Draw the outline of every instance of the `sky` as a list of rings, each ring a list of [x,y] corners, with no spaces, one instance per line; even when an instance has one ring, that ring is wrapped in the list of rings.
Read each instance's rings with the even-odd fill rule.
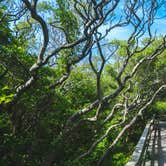
[[[166,1],[164,0],[161,1],[165,3],[165,5],[163,7],[159,9],[155,17],[158,19],[155,19],[154,23],[151,28],[152,32],[153,33],[157,32],[156,33],[157,36],[164,35],[166,35],[166,17],[162,17],[165,16],[166,16]],[[113,29],[106,38],[106,40],[110,41],[110,40],[114,39],[127,40],[130,34],[133,30],[133,27],[131,26],[127,26],[125,27],[121,27]],[[123,8],[124,4],[124,1],[120,1],[120,2],[117,8],[117,11],[115,12],[117,16],[122,14],[120,13]],[[101,32],[105,33],[103,32],[109,27],[108,23],[107,25],[103,25],[100,29],[100,33]],[[143,14],[142,15],[142,10],[138,10],[137,15],[141,17]],[[147,35],[143,36],[146,37],[146,36]]]
[[[106,38],[106,40],[111,40],[116,38],[122,40],[126,40],[129,36],[129,35],[132,31],[132,27],[130,26],[126,26],[128,27],[117,28],[113,29]],[[154,24],[152,28],[152,32],[153,32],[157,31],[157,35],[162,35],[166,34],[166,18],[162,18],[164,19],[157,19]],[[124,6],[124,0],[120,0],[120,1],[115,12],[115,14],[117,17],[118,20],[118,15],[120,16],[122,14],[121,12]],[[165,3],[165,7],[164,5],[159,11],[158,10],[157,17],[163,17],[161,16],[166,15],[166,0],[156,0]],[[100,28],[100,32],[104,32],[108,27],[108,25],[104,25]],[[39,2],[43,2],[44,1],[52,3],[50,2],[53,0],[39,0]],[[142,13],[141,10],[138,10],[138,15],[140,15],[141,17]],[[15,3],[19,2],[21,0],[15,0]],[[151,0],[149,0],[144,2],[148,3],[146,2],[151,2]]]
[[[109,33],[103,41],[102,40],[103,45],[110,42],[115,39],[122,40],[128,40],[128,39],[133,31],[133,26],[129,25],[130,26],[121,27],[117,27],[111,31]],[[166,0],[165,2],[165,6],[160,9],[156,14],[156,18],[151,28],[152,35],[153,33],[154,35],[155,31],[157,36],[164,35],[166,35],[166,17],[162,17],[165,16],[166,16]],[[115,23],[118,19],[119,15],[124,14],[119,12],[121,12],[124,5],[123,1],[121,1],[118,8],[117,7],[117,11],[115,11],[115,15],[117,15],[117,20],[115,18]],[[100,27],[99,31],[104,34],[106,29],[110,28],[109,27],[109,24],[105,24]],[[146,34],[144,36],[140,38],[139,42],[141,45],[141,41],[145,38],[148,37],[148,33],[144,33]],[[137,13],[140,18],[143,16],[142,10],[138,10],[138,13]],[[114,57],[113,59],[112,57],[110,62],[114,62]],[[96,51],[95,49],[94,52]]]
[[[133,27],[131,26],[127,26],[125,27],[121,27],[113,29],[106,37],[103,42],[104,43],[110,42],[111,40],[116,39],[123,40],[127,40],[129,37],[133,29]],[[156,19],[153,26],[152,27],[152,32],[153,34],[156,30],[157,31],[157,35],[165,35],[166,33],[166,18],[161,18],[163,19]],[[116,9],[115,13],[116,17],[115,21],[117,21],[122,14],[123,16],[123,13],[121,13],[124,6],[124,0],[120,0],[118,7]],[[165,5],[165,6],[160,9],[157,14],[156,17],[161,17],[165,15],[166,15],[166,4]],[[99,31],[104,34],[104,32],[109,26],[109,24],[106,24],[101,26]],[[43,2],[44,1],[48,2],[52,2],[52,0],[39,0],[39,2]],[[138,10],[138,14],[141,18],[142,14],[141,10]],[[156,0],[158,1],[162,1],[166,3],[166,2],[166,0]],[[15,0],[15,4],[16,3],[22,0]],[[147,0],[149,1],[144,1],[147,3],[151,2],[151,0]],[[38,40],[40,35],[40,33],[37,37]],[[42,41],[42,38],[40,38],[40,41]],[[146,36],[147,35],[143,36],[146,37]],[[11,0],[10,2],[12,2]],[[40,14],[41,16],[41,13]],[[46,15],[47,17],[47,14]]]
[[[117,38],[116,39],[124,40],[128,39],[129,35],[132,30],[133,29],[129,26],[125,27],[120,27],[112,30],[106,38],[107,38],[107,40],[113,39]],[[157,35],[162,35],[166,34],[166,17],[165,19],[157,20],[155,22],[153,26],[152,27],[152,32],[155,32],[155,30]],[[104,27],[104,25],[100,30],[101,32],[105,30],[107,27],[108,26]]]

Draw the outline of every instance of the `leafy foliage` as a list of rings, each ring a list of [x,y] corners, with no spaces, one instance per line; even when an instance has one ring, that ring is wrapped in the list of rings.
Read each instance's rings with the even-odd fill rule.
[[[111,125],[121,122],[123,118],[122,110],[120,108],[114,115],[114,119],[103,125],[101,118],[109,115],[115,103],[123,102],[124,98],[120,95],[114,99],[109,103],[104,104],[101,115],[98,122],[95,121],[91,123],[85,120],[89,115],[93,117],[96,111],[94,108],[88,115],[84,115],[81,120],[75,119],[76,125],[67,131],[68,127],[66,123],[69,117],[94,101],[98,101],[96,88],[97,84],[96,77],[86,59],[80,63],[71,67],[70,75],[68,79],[60,85],[53,89],[49,86],[55,78],[60,78],[66,71],[70,61],[77,57],[76,53],[80,51],[79,47],[62,50],[58,54],[55,65],[46,64],[35,73],[29,70],[35,62],[37,58],[36,53],[29,52],[29,45],[36,44],[28,41],[29,36],[32,40],[36,37],[31,25],[34,24],[38,27],[34,19],[26,20],[21,20],[16,24],[19,31],[19,36],[15,35],[16,29],[10,30],[11,26],[8,21],[9,17],[5,17],[2,24],[0,22],[0,135],[0,165],[11,166],[9,165],[32,166],[45,165],[49,162],[52,162],[47,165],[61,166],[73,166],[73,160],[78,156],[88,150],[95,140],[100,138]],[[133,98],[138,92],[143,99],[149,99],[149,97],[159,85],[166,81],[164,76],[166,59],[164,51],[156,60],[143,63],[134,77],[131,82],[132,86],[127,94],[129,98]],[[65,34],[67,43],[74,42],[80,34],[79,20],[70,7],[69,1],[61,0],[57,0],[55,9],[48,1],[43,1],[38,4],[39,13],[52,12],[57,26],[59,26]],[[121,138],[116,147],[111,152],[104,162],[104,165],[122,166],[128,161],[147,120],[138,120],[135,126]],[[127,41],[122,41],[116,40],[109,44],[118,45],[118,49],[112,63],[108,61],[105,66],[101,78],[103,97],[115,91],[118,87],[117,76],[118,70],[122,67],[126,57]],[[99,158],[121,130],[123,126],[120,125],[113,130],[99,143],[91,154],[83,160],[78,161],[74,164],[78,166],[91,166],[96,165]],[[130,72],[140,59],[154,52],[157,47],[161,42],[161,37],[155,39],[154,44],[140,53],[136,53],[126,67],[125,71],[122,76]],[[166,105],[164,92],[158,96],[158,100],[148,111],[144,116],[149,118],[157,110],[158,113],[165,114],[165,109]],[[21,85],[27,81],[29,77],[37,75],[37,79],[33,86],[23,93],[16,103],[12,103],[16,96],[16,89]],[[0,17],[2,17],[5,11],[5,7],[0,7]],[[130,45],[131,49],[135,46],[136,41],[132,40]],[[98,67],[98,55],[96,55],[95,67]],[[145,45],[148,39],[146,39],[140,44]],[[134,116],[136,110],[135,107],[131,116]],[[123,87],[126,92],[128,87]],[[124,124],[127,124],[128,118]],[[158,81],[156,84],[153,80]]]

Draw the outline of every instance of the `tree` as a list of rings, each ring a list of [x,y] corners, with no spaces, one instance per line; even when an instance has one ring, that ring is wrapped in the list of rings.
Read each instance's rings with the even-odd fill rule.
[[[166,43],[165,35],[158,40],[152,30],[155,19],[166,4],[160,0],[156,1],[136,1],[128,0],[122,1],[118,0],[110,1],[106,0],[96,1],[80,0],[66,1],[64,0],[50,1],[24,0],[15,2],[2,1],[2,5],[7,8],[6,12],[2,12],[1,17],[1,28],[6,24],[5,31],[9,32],[9,27],[8,23],[12,21],[13,31],[2,35],[12,36],[12,41],[6,40],[12,43],[1,47],[1,56],[2,66],[0,78],[5,86],[5,79],[4,75],[15,72],[17,78],[10,81],[12,89],[12,100],[3,105],[3,109],[8,110],[8,115],[11,115],[14,136],[22,128],[30,133],[34,130],[35,137],[42,140],[44,145],[48,145],[52,135],[51,131],[47,129],[47,124],[50,128],[49,116],[58,116],[54,123],[57,124],[56,131],[58,135],[53,143],[55,147],[58,146],[56,150],[51,149],[49,154],[45,153],[40,160],[38,164],[50,165],[54,162],[65,166],[62,156],[70,153],[65,151],[64,147],[69,149],[68,145],[65,147],[62,145],[71,139],[71,143],[74,137],[85,139],[83,132],[91,129],[90,139],[88,145],[89,149],[78,150],[83,154],[71,156],[70,160],[78,163],[79,160],[88,156],[92,153],[99,144],[104,142],[103,155],[99,152],[100,158],[97,165],[101,165],[113,148],[122,137],[135,123],[162,90],[166,88],[164,79],[160,82],[156,82],[156,78],[164,76],[162,70],[154,67],[160,58],[164,58]],[[128,27],[132,30],[125,41],[113,40],[108,42],[106,39],[115,29]],[[149,64],[153,64],[154,69],[154,73],[147,71],[143,73],[144,68]],[[28,153],[28,158],[33,158],[33,147],[42,144],[36,141]],[[110,136],[111,131],[115,131],[110,144],[105,139]],[[49,138],[45,139],[40,130],[42,126]],[[63,114],[60,112],[50,113],[53,109],[58,110],[64,110]],[[143,85],[148,74],[149,76],[147,87]],[[61,156],[57,155],[60,148],[64,150]],[[23,112],[21,106],[24,102],[26,108]],[[93,77],[88,81],[84,78],[89,76]],[[43,111],[49,108],[48,115]],[[155,87],[151,88],[151,83],[155,83]],[[30,122],[27,118],[33,119],[34,123]],[[82,63],[86,63],[85,67],[81,68]],[[83,142],[80,141],[80,145],[83,149]],[[30,101],[28,97],[33,94],[33,96]],[[9,45],[13,49],[8,51]],[[64,102],[67,108],[62,107]],[[8,64],[10,59],[13,64]],[[80,133],[75,129],[81,129]],[[155,76],[156,70],[159,74]],[[3,55],[8,55],[7,59]],[[18,64],[14,65],[17,60]],[[62,116],[62,119],[57,120]]]

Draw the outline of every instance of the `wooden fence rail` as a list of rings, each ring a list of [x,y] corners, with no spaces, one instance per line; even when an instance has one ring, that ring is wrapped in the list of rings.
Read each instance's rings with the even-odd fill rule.
[[[143,132],[137,145],[136,146],[135,151],[134,151],[130,161],[125,165],[127,166],[140,166],[145,165],[142,163],[144,163],[147,147],[148,146],[152,131],[156,122],[155,119],[155,117],[153,117],[153,118],[146,126]]]

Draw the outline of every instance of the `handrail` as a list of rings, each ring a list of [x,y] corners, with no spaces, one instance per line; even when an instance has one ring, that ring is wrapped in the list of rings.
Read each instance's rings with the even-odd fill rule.
[[[161,121],[166,121],[166,115],[157,115],[156,118],[157,119]]]
[[[153,118],[146,126],[143,132],[137,145],[136,146],[135,150],[132,155],[131,160],[125,165],[128,166],[140,166],[142,161],[142,158],[144,154],[146,147],[147,142],[149,137],[150,134],[151,136],[151,132],[153,128],[155,122],[155,118],[153,116]]]

